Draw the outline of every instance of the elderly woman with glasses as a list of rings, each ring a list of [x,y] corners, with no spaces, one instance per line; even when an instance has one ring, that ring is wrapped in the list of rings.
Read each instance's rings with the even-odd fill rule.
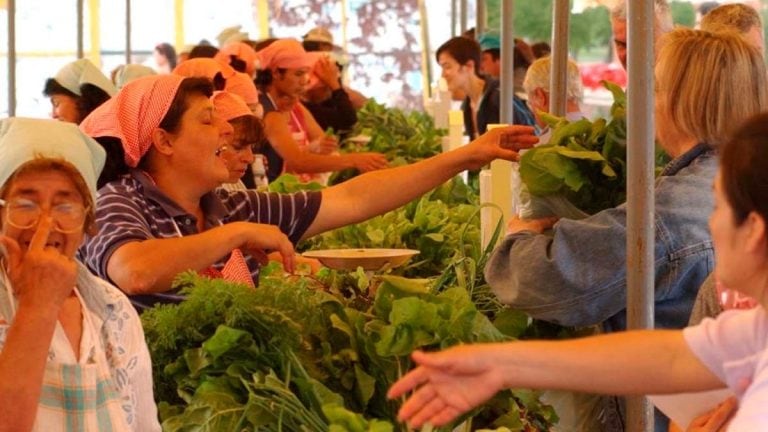
[[[74,256],[87,231],[93,230],[96,180],[104,164],[105,154],[98,144],[80,132],[75,125],[47,120],[13,118],[0,121],[0,242],[2,257],[0,264],[0,420],[0,430],[25,431],[104,431],[160,431],[153,395],[150,359],[139,319],[126,297],[113,286],[91,274]]]

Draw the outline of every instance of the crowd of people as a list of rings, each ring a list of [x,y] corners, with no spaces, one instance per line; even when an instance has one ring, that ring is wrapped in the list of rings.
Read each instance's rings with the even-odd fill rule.
[[[67,64],[43,84],[43,92],[51,101],[51,119],[9,118],[0,124],[0,431],[117,430],[160,431],[152,388],[151,363],[138,314],[157,305],[182,302],[185,296],[172,287],[173,278],[187,269],[256,287],[260,269],[267,260],[280,260],[290,273],[298,262],[293,246],[300,240],[367,219],[406,204],[463,171],[479,169],[495,159],[517,160],[520,152],[548,139],[550,131],[541,117],[549,108],[551,64],[546,46],[516,40],[514,86],[514,125],[488,130],[500,115],[499,38],[492,34],[451,37],[435,54],[452,98],[461,105],[469,144],[414,164],[391,168],[383,153],[339,152],[339,138],[352,129],[366,97],[342,83],[343,56],[327,29],[316,27],[299,40],[276,39],[254,42],[236,26],[220,33],[218,48],[206,42],[178,53],[168,43],[155,46],[156,70],[142,65],[123,65],[107,77],[86,58]],[[623,204],[581,219],[513,219],[485,269],[487,281],[500,301],[535,318],[570,326],[597,326],[604,335],[562,342],[517,342],[456,347],[439,353],[413,353],[417,366],[389,390],[392,398],[411,392],[399,416],[413,426],[447,424],[507,387],[555,388],[612,395],[674,393],[729,388],[735,396],[684,427],[692,431],[752,431],[768,427],[768,339],[768,230],[764,196],[768,188],[768,85],[760,15],[742,3],[719,6],[703,17],[700,30],[673,28],[668,2],[655,0],[655,109],[657,142],[671,159],[655,182],[655,321],[659,331],[626,332],[626,208]],[[287,172],[302,180],[326,183],[329,173],[353,167],[362,175],[320,191],[278,194],[256,189],[251,169],[261,165],[270,181]],[[567,120],[580,120],[582,88],[577,64],[568,63]],[[617,58],[626,65],[626,6],[622,1],[610,14]],[[602,430],[622,430],[625,423],[622,404],[606,397],[601,416]],[[674,430],[662,415],[657,415],[656,431]]]

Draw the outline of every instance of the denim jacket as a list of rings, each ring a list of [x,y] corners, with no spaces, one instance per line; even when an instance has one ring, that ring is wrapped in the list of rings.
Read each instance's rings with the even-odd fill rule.
[[[614,208],[608,209],[581,220],[560,219],[550,235],[521,232],[507,236],[493,254],[485,270],[486,280],[501,301],[534,317],[568,326],[586,326],[602,323],[608,332],[626,329],[626,203]],[[713,206],[712,184],[718,166],[715,151],[703,144],[699,144],[667,165],[655,183],[655,327],[680,329],[686,325],[699,287],[713,268],[714,260],[712,243],[708,227],[708,218]]]

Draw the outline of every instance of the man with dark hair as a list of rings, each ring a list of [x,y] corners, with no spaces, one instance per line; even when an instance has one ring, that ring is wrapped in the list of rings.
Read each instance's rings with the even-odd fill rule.
[[[481,47],[477,41],[461,36],[452,38],[439,47],[436,54],[438,64],[442,69],[442,77],[445,79],[452,96],[455,100],[464,100],[462,107],[464,114],[465,132],[473,139],[486,131],[488,124],[499,123],[500,115],[500,94],[499,81],[495,78],[480,74],[481,56]],[[524,113],[519,109],[515,109],[513,124],[533,125],[533,120],[530,112]],[[514,95],[516,107],[526,104]]]

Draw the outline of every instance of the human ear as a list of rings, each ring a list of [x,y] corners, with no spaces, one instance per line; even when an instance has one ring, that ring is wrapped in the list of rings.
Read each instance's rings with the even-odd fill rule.
[[[173,144],[170,133],[160,128],[155,128],[152,133],[152,143],[155,150],[161,154],[166,155],[171,155],[173,152]]]
[[[768,247],[768,240],[766,237],[766,222],[764,218],[756,212],[751,211],[742,225],[742,226],[746,231],[745,245],[748,251],[753,253],[766,251]]]

